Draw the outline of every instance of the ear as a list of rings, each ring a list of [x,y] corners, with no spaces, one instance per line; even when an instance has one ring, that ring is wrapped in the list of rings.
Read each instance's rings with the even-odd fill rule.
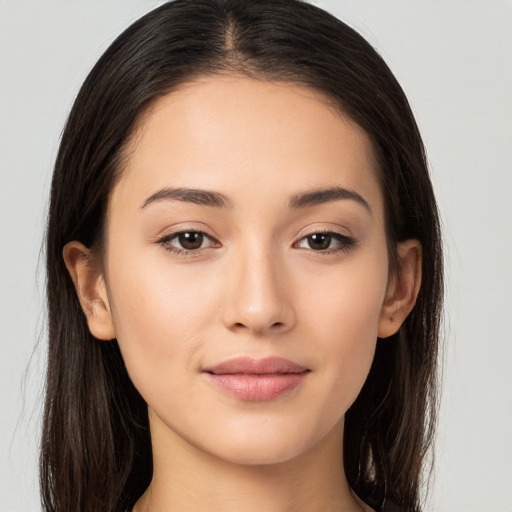
[[[98,265],[93,263],[90,250],[80,242],[76,241],[72,241],[65,245],[63,252],[63,256],[65,263],[75,287],[78,298],[83,311],[87,319],[89,329],[92,335],[97,338],[103,340],[109,340],[116,337],[105,281],[102,272],[98,269]]]
[[[397,248],[398,262],[399,267],[397,273],[390,277],[384,302],[381,311],[378,328],[378,336],[381,338],[386,338],[396,333],[414,306],[421,285],[422,265],[422,248],[420,242],[414,239],[410,239],[399,243]]]

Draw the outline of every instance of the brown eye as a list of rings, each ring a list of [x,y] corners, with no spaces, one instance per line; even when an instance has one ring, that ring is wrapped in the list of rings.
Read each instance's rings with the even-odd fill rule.
[[[304,237],[294,244],[294,247],[311,250],[320,254],[334,254],[339,252],[346,251],[357,245],[357,241],[353,238],[336,232],[317,232]]]
[[[179,244],[183,249],[190,250],[195,250],[201,248],[205,237],[203,233],[199,232],[184,232],[177,235],[177,240]]]
[[[312,235],[307,237],[308,247],[314,250],[325,250],[329,248],[331,244],[332,238],[330,234],[320,233]]]
[[[204,232],[198,231],[183,231],[168,235],[167,235],[156,242],[167,250],[176,254],[187,255],[199,254],[201,250],[213,247],[219,247],[220,245],[217,241]]]

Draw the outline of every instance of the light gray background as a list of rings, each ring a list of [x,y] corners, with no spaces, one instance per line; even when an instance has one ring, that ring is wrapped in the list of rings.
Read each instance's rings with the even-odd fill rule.
[[[317,2],[357,28],[383,55],[407,93],[424,136],[444,222],[447,257],[447,305],[444,395],[442,404],[434,487],[428,510],[439,512],[512,512],[510,478],[512,467],[512,322],[512,209],[510,200],[512,184],[512,0],[327,0]],[[132,21],[158,4],[149,0],[72,1],[68,0],[0,0],[0,309],[0,396],[0,508],[1,512],[39,510],[36,464],[45,349],[44,322],[44,269],[38,267],[52,165],[67,112],[86,73],[116,35]]]

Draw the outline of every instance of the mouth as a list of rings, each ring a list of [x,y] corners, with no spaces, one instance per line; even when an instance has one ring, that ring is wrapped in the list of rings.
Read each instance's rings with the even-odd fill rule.
[[[225,361],[217,365],[204,368],[203,373],[209,381],[220,391],[245,401],[258,402],[273,400],[300,387],[306,377],[311,370],[286,359],[275,357],[271,357],[259,360],[246,357],[242,357]]]

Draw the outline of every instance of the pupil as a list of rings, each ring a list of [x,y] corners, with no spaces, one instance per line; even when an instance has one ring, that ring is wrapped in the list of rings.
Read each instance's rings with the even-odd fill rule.
[[[327,234],[316,234],[308,237],[308,243],[311,249],[319,250],[323,250],[327,249],[330,245],[331,241],[331,236]]]
[[[179,241],[182,247],[189,250],[198,249],[201,247],[203,240],[203,234],[196,232],[187,232],[179,235]]]

